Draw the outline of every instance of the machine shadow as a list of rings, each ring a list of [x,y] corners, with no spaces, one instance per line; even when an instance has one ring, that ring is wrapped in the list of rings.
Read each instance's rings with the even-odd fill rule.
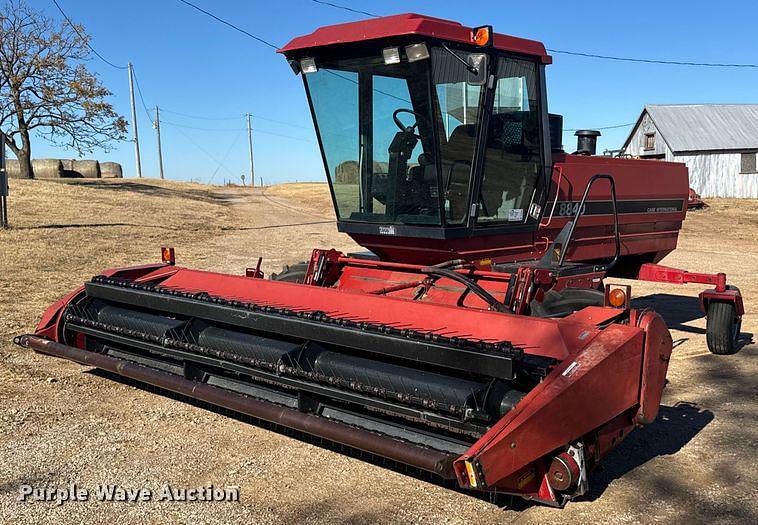
[[[736,345],[737,351],[738,352],[747,346],[755,344],[754,334],[747,332],[741,332],[738,337]]]
[[[634,432],[614,451],[603,462],[602,467],[592,472],[589,492],[582,499],[593,501],[601,496],[613,480],[622,476],[657,456],[675,454],[714,419],[713,413],[707,410],[700,410],[696,405],[688,403],[677,403],[674,407],[661,406],[657,419],[643,430]],[[206,410],[334,452],[372,464],[412,478],[451,490],[486,502],[505,510],[521,511],[536,505],[521,498],[504,494],[482,493],[462,490],[455,481],[443,479],[433,474],[344,445],[297,431],[263,420],[242,414],[157,387],[98,369],[90,369],[87,373],[175,400]]]
[[[150,228],[154,229],[180,231],[180,228],[173,227],[162,225],[158,225],[142,224],[122,222],[113,222],[111,223],[78,223],[56,224],[46,224],[31,226],[16,227],[15,230],[33,230],[58,229],[98,228],[119,227],[142,228]]]
[[[700,302],[697,297],[675,295],[662,293],[633,298],[632,303],[632,307],[637,309],[646,308],[651,308],[661,315],[664,319],[668,327],[674,329],[685,332],[697,334],[706,334],[706,329],[686,325],[685,323],[705,317],[705,313],[702,310]]]
[[[703,409],[692,403],[680,402],[671,407],[662,405],[655,422],[630,434],[619,447],[603,460],[602,465],[591,473],[589,491],[583,499],[593,501],[599,498],[612,482],[656,457],[675,454],[707,426],[714,418],[713,412]]]
[[[117,182],[110,180],[106,183],[102,183],[102,179],[68,179],[65,183],[104,191],[137,193],[143,195],[167,198],[183,198],[211,203],[219,203],[223,204],[229,200],[229,196],[221,192],[216,192],[210,189],[179,188],[160,186],[129,181]]]

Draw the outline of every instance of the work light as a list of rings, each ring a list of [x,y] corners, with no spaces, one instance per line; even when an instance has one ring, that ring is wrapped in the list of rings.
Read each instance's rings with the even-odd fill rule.
[[[307,74],[314,73],[318,71],[314,58],[304,58],[300,60],[300,66],[302,73]]]
[[[395,47],[390,47],[382,50],[383,57],[384,59],[384,63],[387,65],[400,63],[401,60],[399,48]]]
[[[413,44],[405,47],[406,54],[409,62],[413,62],[429,58],[429,52],[427,47],[425,43],[421,43],[417,44]]]

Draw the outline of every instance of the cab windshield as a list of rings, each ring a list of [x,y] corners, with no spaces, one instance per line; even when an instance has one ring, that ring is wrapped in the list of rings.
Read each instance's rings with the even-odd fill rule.
[[[428,91],[428,60],[411,63],[406,61],[388,66],[381,56],[319,63],[319,71],[305,75],[340,220],[414,224],[440,224],[439,188],[436,167],[432,113]]]
[[[304,75],[339,219],[345,221],[416,225],[462,225],[469,215],[471,174],[481,113],[485,98],[485,70],[476,78],[465,66],[479,55],[433,47],[428,58],[412,62],[401,52],[399,62],[387,64],[382,55],[347,59],[316,60],[317,70]],[[499,143],[488,147],[485,160],[487,175],[477,204],[489,221],[524,219],[524,212],[514,213],[513,209],[523,209],[531,196],[532,182],[523,183],[524,174],[535,174],[536,166],[520,169],[525,158],[522,151]],[[536,105],[525,107],[534,98],[521,87],[523,70],[514,75],[498,66],[497,114],[513,112],[515,117],[533,109],[536,123]],[[502,126],[502,118],[496,121],[498,139],[514,126]],[[511,154],[519,156],[508,163]],[[521,180],[508,182],[513,176]]]

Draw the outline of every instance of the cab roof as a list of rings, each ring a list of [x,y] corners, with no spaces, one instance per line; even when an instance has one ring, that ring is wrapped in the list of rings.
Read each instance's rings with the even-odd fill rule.
[[[411,13],[402,14],[322,27],[307,35],[296,37],[277,52],[286,54],[314,48],[375,40],[380,40],[398,36],[416,35],[472,45],[472,28],[464,26],[458,22]],[[536,56],[545,64],[552,63],[552,57],[548,55],[543,44],[536,41],[495,33],[493,43],[495,49]]]

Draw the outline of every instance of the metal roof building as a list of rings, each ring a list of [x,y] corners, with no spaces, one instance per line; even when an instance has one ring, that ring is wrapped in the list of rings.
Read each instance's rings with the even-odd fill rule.
[[[631,156],[685,163],[689,168],[690,186],[703,197],[721,197],[758,198],[758,104],[684,104],[680,105],[646,105],[622,148],[623,153]]]

